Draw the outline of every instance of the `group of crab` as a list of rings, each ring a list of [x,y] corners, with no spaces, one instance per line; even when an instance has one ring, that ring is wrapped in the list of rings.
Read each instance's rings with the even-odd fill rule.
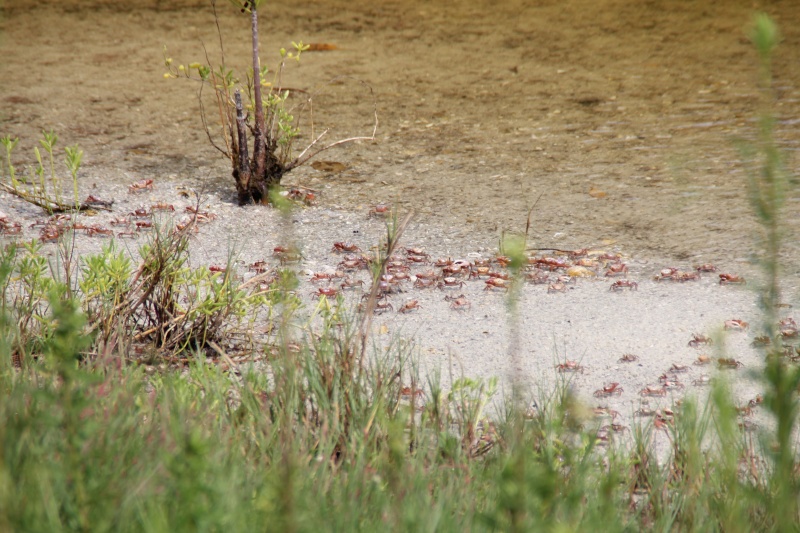
[[[659,376],[655,383],[646,385],[638,391],[641,406],[633,415],[653,417],[655,429],[664,429],[672,423],[675,413],[669,408],[654,409],[649,407],[648,397],[665,398],[670,392],[681,391],[686,387],[681,377],[691,371],[691,366],[674,363]],[[594,408],[595,416],[612,418],[612,424],[599,427],[597,438],[602,443],[607,441],[611,433],[628,429],[615,421],[620,414],[607,406],[598,406]],[[698,355],[692,366],[701,367],[713,364],[720,370],[737,370],[744,365],[734,358],[723,357],[713,358],[704,354]],[[609,382],[593,392],[593,397],[600,398],[619,397],[624,393],[624,389],[619,382]],[[583,373],[586,369],[579,361],[566,360],[556,365],[556,370],[560,373]],[[751,416],[754,407],[758,406],[763,400],[760,395],[735,409],[741,417]],[[693,334],[687,346],[699,349],[713,344],[712,338],[699,334]],[[788,335],[797,334],[797,327],[793,318],[785,318],[779,324],[779,331],[785,331]],[[741,330],[748,328],[748,323],[738,319],[724,321],[724,329]],[[697,387],[703,387],[712,383],[712,378],[707,374],[703,374],[690,382]],[[627,352],[616,361],[623,364],[639,362],[639,356]],[[754,428],[756,424],[743,419],[739,425],[746,430]],[[677,399],[674,403],[679,404],[681,400]]]
[[[494,288],[507,290],[509,277],[507,273],[492,269],[490,261],[476,260],[472,262],[448,259],[433,259],[421,248],[407,247],[402,254],[396,254],[383,260],[383,272],[376,281],[379,299],[374,308],[376,314],[395,309],[388,299],[390,295],[405,292],[409,285],[415,289],[438,289],[444,291],[449,291],[462,288],[466,282],[481,275],[477,272],[485,273],[486,289]],[[342,256],[334,272],[313,272],[310,278],[311,283],[327,282],[327,286],[319,287],[312,293],[316,296],[334,297],[343,291],[366,288],[363,280],[354,278],[359,271],[372,272],[380,259],[375,254],[366,254],[355,244],[348,242],[334,242],[331,251]],[[469,309],[472,305],[463,294],[458,296],[444,296],[452,309],[459,310]],[[407,299],[396,311],[402,313],[407,313],[422,307],[417,299]],[[419,267],[416,272],[412,273],[413,267]]]
[[[22,230],[22,226],[19,222],[11,220],[7,214],[0,212],[0,235],[16,235],[20,234]]]
[[[483,291],[506,292],[511,288],[512,279],[508,269],[512,259],[503,255],[487,258],[474,257],[469,260],[449,257],[432,258],[426,251],[418,247],[406,247],[402,253],[398,253],[385,260],[384,272],[377,281],[381,303],[375,308],[377,313],[395,309],[387,298],[393,294],[404,292],[408,286],[417,289],[437,289],[450,294],[443,297],[453,310],[468,310],[473,306],[464,294],[454,295],[471,282],[483,281]],[[521,279],[535,285],[547,285],[547,293],[566,292],[568,287],[576,278],[594,275],[590,268],[604,268],[606,277],[626,276],[628,268],[621,260],[621,255],[602,252],[593,253],[584,249],[562,252],[563,257],[527,257]],[[316,283],[325,282],[326,286],[315,289],[314,296],[335,297],[343,291],[354,289],[366,289],[363,280],[354,278],[359,271],[373,271],[378,263],[376,254],[364,253],[357,244],[342,241],[333,243],[331,253],[341,254],[341,259],[333,272],[313,272],[309,281]],[[420,307],[419,300],[409,299],[396,311],[406,313]],[[634,282],[619,280],[613,287],[637,288]],[[371,217],[385,214],[385,206],[379,205],[369,212]]]
[[[394,309],[388,298],[392,294],[404,292],[409,285],[415,289],[436,289],[449,293],[444,298],[453,310],[466,310],[471,308],[471,303],[464,294],[454,295],[472,281],[483,281],[483,291],[509,291],[512,281],[508,268],[511,258],[501,255],[490,258],[454,259],[450,257],[433,258],[424,250],[418,247],[406,247],[403,253],[393,255],[385,260],[384,272],[377,281],[381,301],[375,309],[376,313]],[[599,254],[593,259],[589,259],[586,249],[566,253],[575,263],[556,257],[528,257],[523,280],[533,284],[547,284],[548,293],[564,292],[577,274],[570,270],[577,266],[586,270],[586,264],[607,265],[609,275],[627,271],[627,267],[619,261],[619,255]],[[378,262],[376,255],[364,253],[358,245],[350,242],[334,242],[331,252],[343,255],[334,272],[314,272],[310,279],[312,283],[327,282],[327,286],[317,288],[313,294],[317,296],[336,297],[341,291],[365,288],[363,280],[352,278],[359,271],[370,271]],[[409,299],[396,310],[402,314],[420,308],[419,300]],[[383,213],[378,205],[371,216]]]
[[[509,291],[512,281],[508,268],[512,259],[501,254],[491,258],[454,259],[450,257],[433,258],[420,247],[409,247],[385,260],[384,272],[377,281],[380,302],[374,309],[379,313],[396,309],[389,301],[389,295],[405,292],[407,285],[417,289],[437,289],[451,293],[459,292],[471,281],[482,281],[484,291]],[[580,277],[596,277],[598,272],[603,272],[603,278],[616,278],[610,285],[609,291],[638,290],[638,283],[627,278],[629,270],[620,254],[580,249],[576,250],[555,250],[559,255],[539,256],[533,255],[526,257],[521,279],[535,285],[547,285],[547,293],[564,293]],[[327,286],[316,288],[314,296],[336,297],[342,291],[367,288],[364,280],[354,278],[359,271],[374,271],[378,261],[377,254],[365,253],[358,245],[351,242],[342,241],[333,243],[331,251],[342,256],[334,272],[314,272],[311,277],[312,283],[327,282]],[[702,273],[716,272],[716,266],[705,264],[694,267],[694,272],[686,272],[673,267],[662,269],[654,280],[685,282],[699,279]],[[472,304],[463,293],[444,296],[453,310],[469,310]],[[396,312],[407,313],[420,308],[419,300],[409,299],[398,308]],[[744,278],[723,272],[719,277],[720,284],[745,283]],[[368,217],[384,216],[389,212],[386,204],[380,204],[371,208]]]
[[[778,322],[774,329],[775,339],[780,342],[780,346],[774,352],[793,363],[800,363],[800,344],[796,344],[800,338],[800,330],[794,318],[790,317],[785,317]],[[758,348],[769,349],[773,347],[773,339],[768,335],[764,334],[755,337],[752,343],[753,347]]]
[[[661,270],[653,279],[658,282],[665,281],[679,282],[698,281],[703,273],[715,273],[718,271],[717,267],[711,264],[702,264],[694,267],[693,271],[685,271],[672,267],[668,267]],[[720,285],[733,284],[746,284],[746,279],[738,275],[727,273],[719,273],[718,277]]]

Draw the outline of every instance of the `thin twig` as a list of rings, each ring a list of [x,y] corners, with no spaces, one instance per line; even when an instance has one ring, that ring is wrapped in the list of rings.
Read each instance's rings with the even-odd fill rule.
[[[556,248],[538,247],[528,247],[527,246],[526,251],[552,251],[566,253],[570,253],[576,251],[574,250],[569,250]]]
[[[0,182],[0,188],[13,195],[25,201],[43,209],[50,213],[63,213],[77,211],[97,210],[112,211],[111,207],[102,205],[98,203],[84,202],[78,205],[70,204],[65,204],[49,198],[36,195],[9,185],[5,183]]]
[[[361,341],[359,367],[363,367],[363,362],[366,351],[367,339],[377,301],[380,288],[380,278],[384,274],[387,262],[394,252],[404,231],[414,214],[413,210],[407,214],[402,221],[387,238],[387,248],[386,253],[380,263],[379,268],[373,279],[373,283],[366,304],[364,317],[362,318],[361,331]]]
[[[211,5],[217,30],[220,48],[221,64],[224,70],[225,63],[225,59],[223,41],[222,34],[219,22],[219,18],[216,9],[216,0],[210,0]],[[210,61],[208,64],[210,65]]]
[[[340,76],[331,80],[329,84],[344,78],[353,79],[368,88],[373,101],[373,128],[371,136],[361,136],[344,139],[334,142],[308,154],[311,148],[316,145],[319,140],[330,130],[328,128],[317,137],[291,162],[286,167],[287,171],[302,165],[320,153],[336,146],[361,140],[370,141],[374,141],[376,136],[379,123],[377,108],[377,103],[372,86],[361,80],[347,76]],[[314,93],[308,100],[310,106],[314,96],[323,93]],[[313,130],[313,121],[312,123],[312,132]]]
[[[230,151],[223,112],[223,107],[220,94],[221,90],[216,87],[218,87],[216,75],[212,68],[211,76],[217,102],[219,114],[220,125],[223,131],[223,138],[225,141],[227,150],[224,150],[218,146],[213,139],[209,128],[204,105],[202,101],[202,94],[206,81],[202,82],[198,91],[198,101],[200,109],[201,120],[210,143],[226,157],[231,159]],[[211,63],[205,44],[201,42],[206,59],[207,64],[211,66]],[[223,70],[224,68],[224,58],[223,60]]]
[[[543,196],[544,192],[542,192],[537,198],[531,207],[528,212],[526,224],[525,235],[525,241],[527,244],[529,234],[529,230],[531,225],[531,220],[532,214],[535,208],[542,196]]]

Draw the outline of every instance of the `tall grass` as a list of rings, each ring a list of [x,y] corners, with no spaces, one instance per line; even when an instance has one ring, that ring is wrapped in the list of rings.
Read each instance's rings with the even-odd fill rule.
[[[80,292],[72,293],[48,276],[35,246],[19,254],[13,246],[0,254],[0,286],[3,290],[0,340],[0,531],[310,531],[314,530],[503,531],[639,530],[786,531],[798,528],[798,497],[795,434],[799,372],[776,350],[769,354],[764,376],[765,402],[775,428],[751,434],[740,430],[734,404],[724,384],[714,387],[709,402],[684,401],[671,420],[631,427],[631,446],[605,442],[592,413],[561,386],[535,398],[535,409],[526,409],[519,390],[491,421],[485,414],[495,383],[463,378],[444,392],[435,376],[416,375],[413,352],[401,342],[387,350],[364,350],[369,327],[337,306],[320,306],[319,319],[299,331],[281,327],[281,342],[260,365],[209,364],[201,349],[212,344],[221,359],[233,363],[214,339],[225,333],[200,314],[176,330],[174,302],[183,302],[181,287],[196,278],[196,301],[211,307],[208,316],[234,318],[251,305],[295,307],[285,286],[266,300],[248,298],[227,274],[210,285],[184,270],[186,249],[179,234],[164,234],[148,247],[133,283],[125,283],[120,273],[133,269],[110,249],[104,258],[88,258]],[[753,202],[766,231],[764,318],[778,347],[774,308],[779,299],[780,205],[787,185],[775,153],[770,120],[763,120],[760,141],[747,153],[764,157],[751,181]],[[184,371],[159,371],[128,354],[130,342],[119,340],[145,326],[165,344],[193,354]],[[762,16],[755,25],[755,40],[767,66],[777,39],[773,23]],[[657,458],[653,442],[669,440],[670,454]],[[512,330],[519,296],[512,290],[509,305]],[[92,274],[109,290],[92,292]],[[119,312],[140,305],[141,311]]]

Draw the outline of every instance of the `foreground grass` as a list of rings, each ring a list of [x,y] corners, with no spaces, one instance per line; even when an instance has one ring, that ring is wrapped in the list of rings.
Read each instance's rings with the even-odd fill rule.
[[[404,394],[396,375],[405,367],[402,353],[343,371],[342,334],[336,328],[318,337],[313,350],[289,351],[270,362],[268,369],[237,377],[197,359],[184,372],[147,373],[144,366],[80,364],[82,318],[74,307],[55,305],[53,312],[60,325],[40,361],[19,370],[6,364],[0,379],[0,529],[7,531],[350,530],[595,530],[601,523],[603,531],[665,529],[741,531],[783,529],[776,511],[797,496],[796,473],[779,470],[780,457],[764,453],[738,431],[734,409],[723,389],[717,389],[712,409],[700,414],[690,401],[682,405],[668,431],[674,448],[660,466],[652,454],[653,426],[635,427],[633,447],[598,446],[597,427],[574,400],[562,391],[538,400],[536,412],[519,413],[512,404],[494,425],[475,409],[486,402],[486,389],[473,381],[446,395],[433,382],[427,386],[426,403]]]

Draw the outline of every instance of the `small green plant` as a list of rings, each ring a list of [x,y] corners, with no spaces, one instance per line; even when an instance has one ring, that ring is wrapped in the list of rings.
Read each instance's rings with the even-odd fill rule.
[[[50,295],[54,293],[62,293],[66,291],[65,287],[53,278],[47,259],[41,252],[43,247],[40,242],[34,240],[20,245],[12,245],[4,250],[3,263],[10,273],[5,279],[2,289],[3,299],[3,306],[15,327],[11,348],[17,360],[21,362],[30,360],[33,355],[41,353],[44,344],[52,333],[54,324],[46,318],[50,310]]]
[[[280,49],[277,65],[273,70],[262,64],[259,54],[258,8],[263,4],[263,0],[230,0],[240,11],[250,16],[252,51],[252,67],[242,77],[226,66],[222,36],[216,11],[216,0],[211,0],[220,41],[221,63],[216,67],[207,59],[206,63],[195,62],[176,65],[164,49],[165,78],[190,78],[201,83],[199,94],[203,123],[210,141],[230,162],[240,204],[269,202],[273,197],[269,191],[279,185],[283,175],[306,162],[322,151],[349,142],[374,139],[377,126],[377,113],[372,136],[343,139],[326,145],[320,143],[327,130],[315,137],[297,157],[293,153],[293,145],[300,132],[300,120],[288,102],[290,94],[298,91],[283,88],[282,81],[287,60],[299,61],[302,53],[309,47],[301,42],[291,42],[292,50]],[[202,102],[202,89],[208,85],[214,92],[223,146],[214,141],[208,126],[208,122]],[[247,146],[252,141],[252,150]],[[247,98],[243,102],[243,91]],[[302,112],[304,105],[296,111]],[[310,95],[306,102],[311,103]]]
[[[7,179],[0,178],[0,187],[8,192],[44,209],[50,214],[90,208],[89,204],[82,204],[79,199],[78,174],[84,153],[76,146],[65,147],[64,161],[71,178],[71,191],[73,198],[71,203],[64,199],[64,181],[62,175],[56,170],[55,151],[58,136],[52,131],[42,131],[42,137],[39,141],[43,154],[39,147],[33,147],[37,165],[30,168],[28,177],[19,176],[12,162],[12,153],[19,140],[8,135],[0,138],[0,142],[5,147]]]
[[[453,382],[448,398],[449,402],[455,407],[455,416],[459,423],[463,448],[472,453],[482,450],[478,445],[479,432],[478,428],[479,424],[488,424],[489,420],[484,420],[486,408],[498,390],[498,381],[496,377],[491,378],[487,381],[462,377]]]

